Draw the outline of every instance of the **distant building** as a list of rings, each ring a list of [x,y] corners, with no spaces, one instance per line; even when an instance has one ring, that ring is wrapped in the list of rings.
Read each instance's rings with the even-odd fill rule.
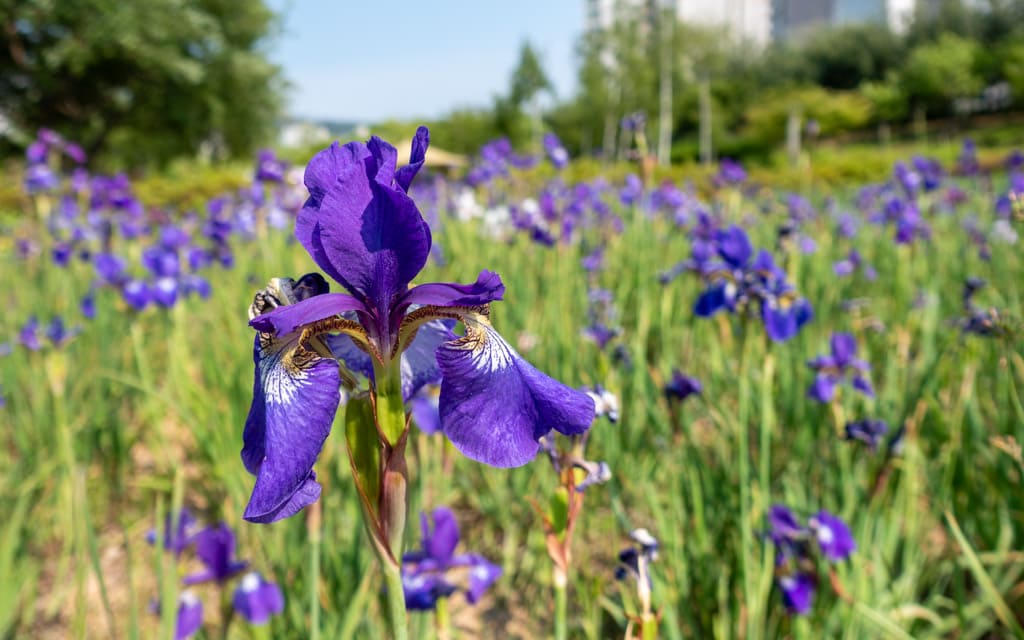
[[[668,5],[674,5],[676,13],[680,20],[692,24],[721,27],[725,29],[737,38],[761,46],[767,45],[772,36],[772,11],[771,0],[675,0]]]
[[[650,21],[656,19],[661,10],[674,10],[679,20],[692,24],[724,28],[735,37],[762,46],[769,42],[772,34],[771,7],[772,0],[585,0],[585,26],[588,31],[608,29],[627,12],[634,14],[642,10]]]
[[[295,120],[283,123],[279,130],[278,141],[281,146],[287,148],[298,148],[331,140],[331,133],[327,127],[315,122]]]
[[[902,32],[907,27],[915,9],[916,2],[928,2],[932,0],[773,0],[772,13],[772,39],[778,41],[800,39],[815,29],[824,26],[836,26],[859,23],[875,23],[885,25],[896,32]]]

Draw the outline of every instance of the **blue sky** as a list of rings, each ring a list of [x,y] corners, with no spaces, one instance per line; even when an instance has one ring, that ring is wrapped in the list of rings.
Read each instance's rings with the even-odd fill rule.
[[[353,0],[268,0],[271,7],[283,13],[283,31],[270,48],[272,58],[283,66],[286,77],[293,85],[289,95],[288,113],[296,116],[372,122],[392,118],[436,117],[456,107],[489,105],[492,96],[506,91],[522,40],[528,39],[540,53],[547,73],[560,97],[568,97],[575,88],[575,46],[583,26],[583,0],[519,0],[515,2],[455,0],[373,2]]]

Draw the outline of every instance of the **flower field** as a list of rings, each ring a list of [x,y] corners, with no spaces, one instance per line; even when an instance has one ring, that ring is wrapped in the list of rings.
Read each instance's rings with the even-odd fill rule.
[[[27,153],[20,210],[0,212],[0,280],[8,293],[0,321],[0,576],[0,637],[410,638],[1024,638],[1024,208],[1024,154],[983,161],[969,140],[954,163],[911,154],[869,183],[795,193],[758,180],[725,159],[710,178],[687,183],[653,178],[645,165],[577,181],[558,138],[547,136],[536,155],[521,154],[500,140],[486,145],[459,179],[432,170],[425,128],[409,150],[374,139],[326,149],[304,169],[262,152],[249,185],[188,209],[140,201],[128,177],[89,174],[81,148],[44,129]]]

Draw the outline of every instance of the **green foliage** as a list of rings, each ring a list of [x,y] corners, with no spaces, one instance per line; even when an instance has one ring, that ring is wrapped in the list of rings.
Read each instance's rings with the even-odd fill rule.
[[[856,88],[864,81],[875,81],[883,79],[887,72],[899,66],[903,55],[903,47],[899,38],[891,31],[874,24],[856,24],[835,28],[825,29],[815,32],[802,48],[801,55],[808,65],[810,78],[815,84],[828,89],[848,90]]]
[[[874,120],[882,122],[890,122],[903,119],[907,115],[908,109],[907,97],[895,73],[889,73],[883,81],[866,81],[859,88],[860,93],[871,103]]]
[[[901,82],[911,101],[925,107],[929,112],[948,113],[953,99],[973,95],[979,92],[983,86],[983,80],[974,72],[974,63],[978,44],[965,38],[944,32],[935,43],[921,45],[912,50],[901,74]]]
[[[872,104],[857,92],[830,92],[818,87],[807,87],[798,89],[770,94],[749,109],[746,114],[748,136],[766,145],[776,145],[784,141],[787,121],[791,113],[795,113],[805,121],[813,119],[818,122],[822,136],[864,127],[871,120]]]
[[[108,166],[139,166],[166,161],[180,155],[193,155],[204,143],[212,155],[248,154],[271,134],[281,103],[281,71],[267,60],[261,46],[274,25],[274,15],[261,0],[79,0],[26,2],[4,0],[5,29],[0,37],[0,101],[12,123],[30,137],[39,127],[49,127],[82,144],[90,155],[100,155]]]

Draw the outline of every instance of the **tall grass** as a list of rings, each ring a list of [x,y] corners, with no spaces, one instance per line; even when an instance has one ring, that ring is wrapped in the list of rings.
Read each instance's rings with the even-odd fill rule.
[[[865,638],[1020,637],[1024,604],[1024,496],[1020,455],[992,443],[997,435],[1024,441],[1024,344],[965,336],[949,321],[960,314],[960,285],[969,274],[988,279],[984,300],[1020,315],[1024,268],[1018,246],[994,245],[992,261],[983,263],[967,245],[957,215],[936,215],[933,243],[897,248],[883,229],[868,226],[853,244],[837,238],[824,218],[810,230],[820,246],[814,255],[788,254],[787,267],[817,316],[792,342],[769,343],[757,323],[729,317],[697,319],[691,311],[700,284],[686,276],[662,286],[656,275],[690,254],[685,232],[666,221],[626,211],[627,228],[609,239],[599,284],[613,292],[632,365],[627,367],[583,338],[588,285],[579,245],[546,248],[522,239],[490,241],[476,225],[448,220],[433,234],[446,256],[446,266],[430,265],[421,280],[471,281],[482,267],[500,272],[508,288],[504,301],[492,307],[493,324],[538,367],[573,386],[603,384],[621,397],[620,424],[597,423],[590,441],[590,456],[607,461],[616,475],[610,484],[588,490],[586,512],[578,529],[569,604],[572,638],[621,637],[632,606],[630,591],[613,580],[617,551],[631,527],[646,526],[662,541],[653,588],[664,638],[727,637]],[[239,532],[239,553],[283,586],[287,600],[285,613],[271,621],[270,637],[383,638],[379,576],[363,530],[342,439],[335,433],[316,467],[323,486],[321,539],[314,542],[302,516],[268,526],[244,524],[240,516],[253,483],[240,464],[241,431],[252,395],[252,336],[245,314],[253,292],[274,275],[298,276],[315,268],[304,251],[284,234],[269,233],[257,243],[238,246],[236,267],[216,274],[212,299],[136,314],[101,293],[97,316],[64,350],[17,351],[0,361],[5,407],[0,410],[0,577],[0,637],[159,637],[159,622],[146,608],[161,592],[160,572],[177,572],[143,538],[179,499],[212,523],[223,519]],[[463,526],[463,544],[501,564],[506,572],[488,598],[475,608],[453,601],[452,618],[461,637],[545,637],[555,615],[544,538],[532,501],[542,501],[557,480],[543,458],[514,471],[488,468],[457,456],[449,474],[438,461],[442,437],[418,434],[410,464],[412,512],[450,503]],[[851,522],[859,550],[835,572],[841,595],[822,582],[810,617],[787,616],[773,581],[774,553],[762,536],[765,511],[776,502],[808,514],[826,508]],[[76,315],[75,302],[92,277],[88,267],[53,268],[45,255],[26,262],[16,257],[11,237],[0,238],[0,282],[7,293],[0,331],[13,336],[29,313]],[[831,409],[805,397],[813,375],[804,361],[826,349],[831,331],[854,332],[873,369],[874,401],[847,394]],[[884,457],[840,439],[843,418],[876,417],[906,428],[905,446],[877,492],[872,490]],[[751,232],[758,246],[772,247],[779,209],[761,215],[758,202],[733,197],[723,203],[731,220],[759,217]],[[675,366],[704,381],[704,394],[671,413],[660,389]],[[878,281],[836,278],[830,265],[853,245],[880,271]],[[979,186],[966,209],[989,217],[988,195]],[[414,620],[413,637],[432,637],[432,625],[422,616]],[[231,637],[250,638],[250,630],[235,624]]]

